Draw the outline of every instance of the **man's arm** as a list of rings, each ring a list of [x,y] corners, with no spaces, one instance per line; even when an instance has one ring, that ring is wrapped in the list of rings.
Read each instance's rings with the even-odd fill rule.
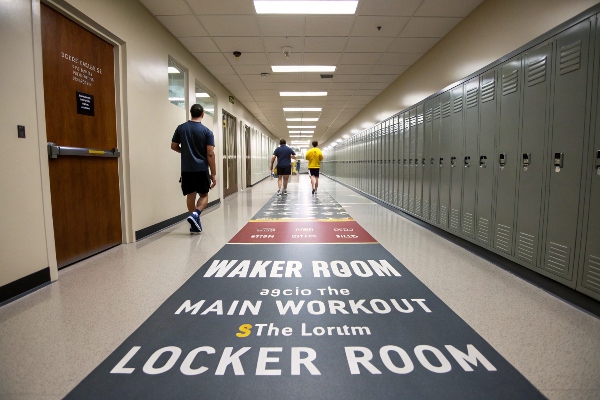
[[[179,153],[181,153],[181,148],[179,143],[173,142],[171,144],[171,149],[176,152]]]
[[[210,172],[210,176],[211,184],[210,189],[214,188],[215,187],[217,182],[216,179],[216,164],[215,159],[214,146],[207,145],[207,158],[209,166]]]
[[[295,160],[296,159],[296,155],[291,155],[291,158]]]
[[[271,172],[273,169],[274,162],[276,158],[276,157],[274,154],[271,159],[270,168]]]

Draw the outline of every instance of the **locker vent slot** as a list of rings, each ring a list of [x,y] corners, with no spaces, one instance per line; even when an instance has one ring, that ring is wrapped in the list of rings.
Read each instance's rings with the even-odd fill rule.
[[[421,210],[421,198],[416,198],[415,205],[416,208],[415,211],[418,214],[416,215],[420,215],[419,211]]]
[[[443,206],[441,206],[440,213],[440,224],[443,226],[447,226],[448,214],[447,207]]]
[[[429,204],[427,200],[423,200],[423,215],[428,221],[429,219]]]
[[[428,123],[432,121],[432,109],[428,109],[425,114],[425,119]]]
[[[562,245],[553,242],[549,242],[549,247],[547,251],[546,258],[546,269],[551,272],[557,274],[561,276],[566,276],[568,270],[570,255],[570,247]]]
[[[445,102],[447,103],[442,104],[442,108],[441,112],[442,114],[442,118],[444,118],[449,117],[451,113],[451,109],[450,102]]]
[[[516,254],[517,257],[534,265],[535,249],[534,247],[535,243],[535,236],[527,234],[523,232],[519,232],[517,241],[518,239]]]
[[[404,124],[405,129],[409,129],[410,125],[410,123],[409,119],[405,119]]]
[[[403,207],[406,211],[408,208],[408,203],[409,201],[408,194],[404,194],[403,197]]]
[[[489,222],[487,219],[483,218],[480,217],[479,219],[477,235],[477,239],[482,242],[483,242],[489,245]]]
[[[600,293],[600,257],[589,255],[588,258],[587,267],[584,273],[584,286],[595,291]]]
[[[417,124],[423,124],[423,114],[419,114],[417,117]]]
[[[463,233],[469,236],[473,236],[473,214],[465,212],[464,216],[463,217],[463,223],[462,227]]]
[[[431,206],[431,216],[430,220],[435,223],[437,222],[437,205],[436,203],[432,203]]]
[[[453,109],[454,113],[457,113],[462,111],[463,107],[463,101],[462,97],[458,97],[460,98],[456,98],[453,103]]]
[[[506,226],[498,223],[496,231],[496,237],[495,246],[497,249],[510,254],[511,246],[511,235],[512,237],[511,227]]]
[[[416,126],[417,122],[416,124],[416,116],[415,118],[414,116],[410,118],[410,125],[411,127]]]
[[[528,86],[533,86],[540,83],[544,82],[546,79],[546,61],[547,57],[543,57],[542,59],[532,62],[528,66],[528,75],[527,73]]]
[[[519,71],[515,70],[510,73],[506,75],[503,75],[502,80],[502,92],[503,96],[516,92],[518,89],[518,72]]]
[[[495,94],[495,81],[491,81],[482,85],[481,92],[482,90],[481,97],[481,102],[483,103],[494,100]]]
[[[415,200],[414,196],[410,196],[409,199],[409,211],[413,213],[414,213],[415,209]]]
[[[436,106],[433,110],[433,118],[435,119],[439,119],[441,114],[441,108],[440,106]]]
[[[559,70],[561,75],[578,70],[580,68],[581,60],[581,40],[577,41],[577,42],[567,46],[562,46],[560,53],[560,65]]]
[[[477,104],[478,88],[476,87],[473,88],[468,90],[467,93],[467,108],[471,108],[477,106]]]
[[[459,211],[455,209],[451,209],[450,218],[450,229],[458,231],[459,229],[459,225],[460,213]]]

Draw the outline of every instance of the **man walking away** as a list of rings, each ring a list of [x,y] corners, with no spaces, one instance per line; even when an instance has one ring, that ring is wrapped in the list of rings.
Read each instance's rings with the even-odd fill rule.
[[[312,144],[313,148],[307,151],[305,155],[306,160],[308,160],[308,165],[309,173],[311,178],[312,190],[312,195],[316,194],[318,188],[318,184],[320,167],[320,163],[323,159],[323,155],[321,151],[318,147],[318,142],[313,140]]]
[[[278,178],[278,188],[277,195],[287,195],[287,186],[290,174],[291,174],[291,159],[296,159],[296,154],[290,147],[286,146],[285,138],[280,140],[280,145],[274,152],[271,161],[270,169],[272,172],[275,159],[277,159],[277,164],[276,166]],[[283,192],[282,189],[282,180],[283,182]]]
[[[187,219],[191,226],[190,233],[194,234],[202,232],[202,227],[200,221],[200,215],[208,203],[208,193],[216,184],[216,172],[214,146],[214,135],[208,128],[201,123],[204,113],[203,107],[197,103],[190,108],[191,120],[178,126],[172,138],[171,149],[181,154],[181,186],[183,194],[186,198],[188,210],[191,214]],[[200,195],[196,202],[197,194]]]

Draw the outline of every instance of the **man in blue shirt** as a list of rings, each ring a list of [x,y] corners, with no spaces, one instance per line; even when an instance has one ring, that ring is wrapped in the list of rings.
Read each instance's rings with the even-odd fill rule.
[[[187,219],[191,226],[190,233],[200,233],[202,229],[199,216],[208,203],[208,193],[216,184],[216,169],[214,147],[214,135],[208,128],[201,123],[204,113],[203,107],[197,103],[190,108],[191,120],[178,126],[172,138],[171,149],[181,154],[181,186],[183,194],[186,198],[187,206],[191,214]],[[196,202],[197,194],[200,195]]]
[[[289,178],[291,174],[291,158],[296,159],[296,154],[290,147],[286,146],[285,138],[280,140],[280,145],[274,152],[271,161],[270,169],[272,173],[275,160],[276,158],[277,160],[278,189],[277,194],[278,196],[287,194],[287,186]],[[283,181],[283,192],[282,189],[282,179]]]

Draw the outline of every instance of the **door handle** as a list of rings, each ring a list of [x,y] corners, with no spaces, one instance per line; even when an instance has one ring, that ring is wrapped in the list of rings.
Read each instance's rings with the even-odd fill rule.
[[[555,153],[554,162],[555,172],[560,172],[561,168],[563,168],[564,154],[565,153]]]
[[[470,163],[470,156],[465,156],[464,159],[464,165],[465,163],[464,167],[466,168],[469,168],[471,164]]]
[[[59,156],[75,156],[98,157],[116,158],[120,157],[120,152],[117,147],[110,150],[101,150],[89,148],[70,147],[64,146],[58,146],[54,143],[50,142],[47,145],[49,159],[50,158],[56,159]]]
[[[529,166],[531,162],[531,153],[523,153],[523,161],[522,159],[523,166],[523,170],[526,171],[527,171]]]

